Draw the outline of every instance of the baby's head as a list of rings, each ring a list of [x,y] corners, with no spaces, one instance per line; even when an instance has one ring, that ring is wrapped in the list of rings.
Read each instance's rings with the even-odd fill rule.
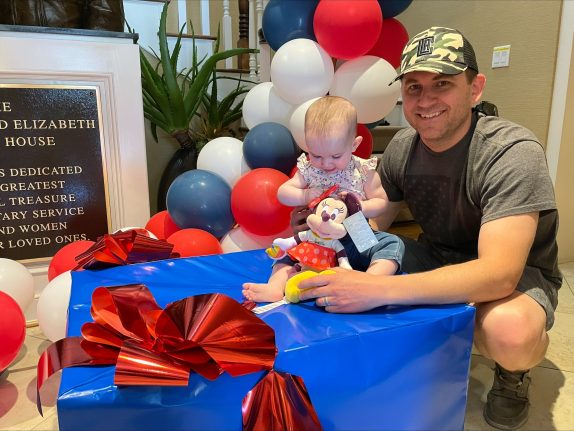
[[[312,166],[322,169],[327,173],[333,173],[345,169],[351,158],[353,152],[361,142],[362,137],[356,136],[357,122],[357,115],[355,107],[347,100],[341,97],[333,96],[325,96],[312,103],[305,114],[305,138],[308,149],[309,160]]]

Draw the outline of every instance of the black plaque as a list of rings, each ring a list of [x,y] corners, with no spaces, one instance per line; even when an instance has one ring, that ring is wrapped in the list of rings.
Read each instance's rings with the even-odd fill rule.
[[[93,240],[109,231],[109,219],[107,185],[104,166],[100,128],[99,93],[97,87],[87,87],[52,85],[42,85],[0,84],[0,257],[16,260],[48,259],[66,244],[78,240]]]

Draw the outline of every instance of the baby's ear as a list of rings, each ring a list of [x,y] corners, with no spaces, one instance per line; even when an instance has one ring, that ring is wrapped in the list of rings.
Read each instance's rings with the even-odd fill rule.
[[[358,147],[361,143],[363,139],[363,137],[361,136],[356,136],[353,142],[352,151],[354,152]]]

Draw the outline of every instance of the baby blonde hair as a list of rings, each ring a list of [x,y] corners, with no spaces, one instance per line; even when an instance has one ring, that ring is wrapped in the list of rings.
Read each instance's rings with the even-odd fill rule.
[[[305,118],[305,137],[324,138],[329,138],[336,134],[342,133],[351,140],[356,136],[357,120],[357,113],[353,104],[343,97],[335,96],[324,96],[311,104],[306,113]]]

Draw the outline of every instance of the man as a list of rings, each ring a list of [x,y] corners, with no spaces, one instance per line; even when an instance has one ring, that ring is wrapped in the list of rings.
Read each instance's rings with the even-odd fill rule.
[[[385,151],[380,168],[382,182],[390,202],[389,212],[378,222],[381,229],[386,229],[398,212],[401,201],[405,201],[424,232],[417,242],[404,238],[406,249],[402,267],[407,275],[393,277],[339,270],[333,275],[321,275],[302,282],[300,288],[311,288],[300,295],[302,300],[313,298],[329,312],[358,312],[389,304],[430,304],[467,302],[476,304],[475,343],[480,352],[496,362],[494,384],[488,395],[484,416],[490,425],[503,429],[516,429],[528,419],[528,370],[543,360],[548,344],[547,332],[553,324],[558,291],[562,281],[557,265],[556,235],[558,220],[552,185],[547,170],[543,148],[530,131],[509,121],[481,114],[471,109],[480,101],[486,77],[479,73],[473,48],[460,32],[449,28],[433,27],[412,38],[403,51],[400,74],[404,115],[412,127],[398,132]]]

